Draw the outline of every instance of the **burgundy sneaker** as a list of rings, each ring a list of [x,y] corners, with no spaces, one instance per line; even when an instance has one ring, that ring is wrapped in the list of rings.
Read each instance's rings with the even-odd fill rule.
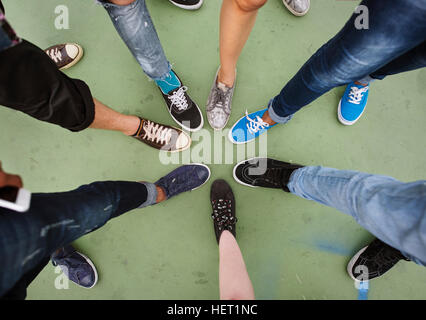
[[[141,120],[139,127],[136,133],[133,137],[146,144],[157,149],[170,152],[179,152],[185,150],[189,148],[191,144],[191,139],[188,134],[177,128],[157,123],[150,120],[140,118]]]
[[[67,69],[71,67],[77,63],[81,59],[83,55],[83,48],[79,45],[75,43],[67,43],[55,45],[50,47],[45,50],[46,54],[52,59],[60,70]]]

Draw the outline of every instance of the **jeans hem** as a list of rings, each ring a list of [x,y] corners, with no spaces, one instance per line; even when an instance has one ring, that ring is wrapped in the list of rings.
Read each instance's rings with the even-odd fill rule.
[[[294,115],[291,115],[284,117],[279,116],[274,110],[273,103],[274,99],[271,99],[268,104],[268,110],[270,118],[275,122],[279,123],[284,124],[291,120],[293,116]]]
[[[141,204],[138,208],[143,208],[152,205],[156,203],[157,196],[158,194],[155,184],[151,183],[143,182],[139,182],[142,184],[147,188],[147,198],[145,202]]]

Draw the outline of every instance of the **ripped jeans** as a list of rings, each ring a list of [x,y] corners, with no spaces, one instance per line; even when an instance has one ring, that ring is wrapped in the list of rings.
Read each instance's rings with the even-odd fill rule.
[[[382,79],[386,76],[421,68],[426,66],[426,0],[395,0],[391,1],[375,0],[365,0],[360,4],[368,8],[369,22],[369,29],[356,29],[356,21],[360,14],[354,13],[340,32],[323,46],[310,58],[272,101],[269,105],[269,114],[272,120],[279,123],[285,123],[290,120],[293,114],[325,93],[334,88],[369,76],[375,79]]]
[[[171,66],[166,57],[156,31],[148,10],[146,6],[145,0],[136,0],[128,5],[118,5],[111,3],[107,0],[97,0],[107,11],[118,33],[140,65],[147,76],[154,80],[163,80],[170,71]]]
[[[97,182],[82,186],[73,191],[58,193],[45,193],[33,194],[29,211],[22,213],[0,208],[0,297],[24,299],[26,295],[26,288],[48,262],[52,253],[58,249],[91,232],[103,226],[109,220],[136,208],[140,208],[155,204],[157,196],[155,184],[134,182],[108,181],[106,182]]]

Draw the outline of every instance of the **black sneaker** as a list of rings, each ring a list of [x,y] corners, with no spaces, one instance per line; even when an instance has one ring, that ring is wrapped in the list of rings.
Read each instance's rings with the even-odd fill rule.
[[[304,166],[289,163],[267,158],[252,158],[254,159],[245,160],[239,163],[234,167],[233,174],[235,180],[240,184],[252,187],[256,187],[277,188],[282,189],[287,192],[289,192],[287,185],[293,171]]]
[[[235,216],[235,199],[231,188],[227,182],[220,179],[213,182],[211,189],[211,203],[213,210],[213,212],[211,216],[213,220],[215,233],[218,244],[221,235],[224,230],[229,230],[236,238],[236,230],[235,226],[237,219]]]
[[[183,85],[181,80],[176,73],[172,69],[172,71],[179,81],[180,85],[178,88],[174,89],[167,93],[163,92],[159,86],[159,89],[162,94],[165,101],[170,114],[175,121],[177,123],[186,130],[194,132],[200,130],[203,126],[204,122],[203,117],[201,111],[197,105],[189,96],[186,92],[189,89]]]
[[[174,5],[183,9],[190,10],[195,10],[199,9],[202,5],[203,4],[203,0],[168,0]]]
[[[351,278],[356,281],[367,281],[379,277],[388,271],[397,263],[401,260],[411,261],[403,255],[400,251],[384,243],[378,239],[376,239],[358,252],[348,263],[347,270]]]

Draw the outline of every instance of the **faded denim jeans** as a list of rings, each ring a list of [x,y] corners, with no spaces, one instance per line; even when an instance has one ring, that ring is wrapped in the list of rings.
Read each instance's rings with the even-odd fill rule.
[[[52,253],[82,236],[99,228],[111,219],[134,209],[151,205],[156,202],[157,192],[154,184],[133,182],[97,182],[82,186],[73,191],[58,193],[49,193],[33,194],[29,211],[24,213],[19,213],[6,209],[0,208],[0,299],[4,294],[17,298],[25,298],[26,288],[48,262]]]
[[[426,266],[426,180],[404,183],[390,177],[370,174],[353,171],[341,170],[317,166],[308,166],[294,171],[287,186],[292,193],[306,199],[315,201],[334,208],[352,216],[358,223],[382,241],[399,250],[406,256],[418,264]]]
[[[153,23],[146,5],[145,0],[136,0],[128,5],[122,6],[111,3],[106,0],[97,0],[107,11],[117,31],[148,77],[154,80],[162,80],[171,71],[171,66],[166,57],[162,47]]]
[[[365,0],[360,3],[369,9],[369,29],[356,29],[355,20],[359,15],[355,12],[340,32],[317,51],[302,67],[273,100],[269,107],[269,113],[274,122],[285,123],[290,120],[290,116],[322,95],[335,87],[368,77],[382,79],[387,75],[394,74],[425,67],[426,63],[426,0],[394,0],[390,1],[376,0]]]

